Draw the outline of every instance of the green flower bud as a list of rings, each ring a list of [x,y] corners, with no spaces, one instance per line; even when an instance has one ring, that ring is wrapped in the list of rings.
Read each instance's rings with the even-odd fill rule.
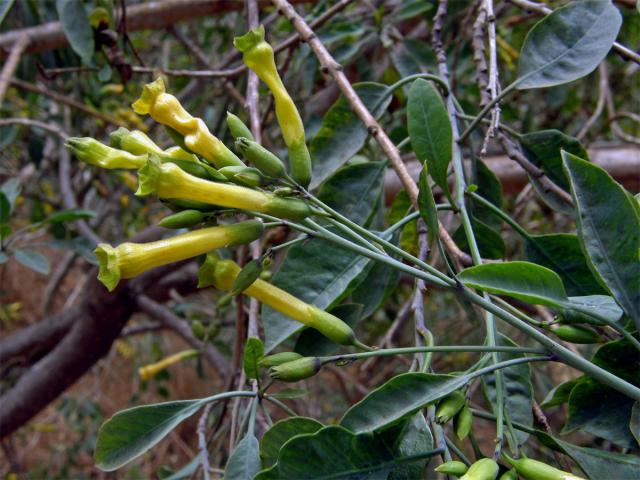
[[[516,470],[514,469],[510,469],[504,473],[500,476],[499,480],[518,480],[518,475]]]
[[[278,187],[272,192],[276,195],[282,197],[290,196],[294,191],[292,188],[288,187]]]
[[[452,475],[458,477],[462,476],[466,473],[468,469],[466,465],[462,462],[458,461],[448,461],[435,468],[435,471],[442,473],[446,475]]]
[[[516,470],[518,474],[528,480],[584,480],[583,478],[558,469],[539,461],[527,458],[524,458],[517,460],[511,458],[506,454],[504,455],[507,460]]]
[[[446,423],[458,413],[466,404],[466,400],[464,394],[459,391],[455,391],[442,399],[438,404],[435,415],[436,415],[436,422],[440,424]]]
[[[601,342],[602,340],[599,334],[593,330],[589,328],[577,325],[562,325],[552,330],[552,331],[557,337],[565,341],[578,344],[589,344]]]
[[[320,369],[322,365],[318,357],[304,357],[299,359],[281,364],[270,368],[269,373],[271,378],[286,382],[295,382],[315,375]]]
[[[312,214],[312,210],[304,201],[297,199],[281,198],[271,194],[235,185],[231,185],[207,181],[188,174],[172,163],[160,163],[152,154],[144,167],[139,172],[139,185],[135,195],[142,196],[154,193],[161,198],[168,199],[174,198],[197,201],[229,208],[234,208],[271,214],[280,218],[300,220]]]
[[[183,211],[170,215],[162,219],[158,224],[161,227],[173,229],[188,228],[196,225],[202,222],[206,215],[198,210],[183,210]]]
[[[250,130],[237,116],[232,113],[227,111],[227,125],[231,134],[234,139],[238,139],[239,137],[243,137],[253,141],[255,140]]]
[[[248,243],[258,238],[263,230],[263,224],[258,221],[248,221],[230,225],[201,229],[154,242],[139,244],[126,242],[115,248],[107,244],[99,244],[95,251],[96,256],[99,262],[99,280],[111,291],[115,288],[121,279],[132,278],[149,269],[194,257],[218,248],[226,247]]]
[[[138,130],[131,131],[123,127],[121,127],[110,134],[110,145],[115,148],[124,150],[135,155],[142,155],[150,153],[160,154],[164,151],[144,133]]]
[[[280,365],[284,363],[291,362],[303,358],[303,356],[295,352],[282,352],[280,353],[274,354],[264,357],[258,362],[259,366],[264,368],[268,368]]]
[[[176,159],[152,154],[149,156],[163,163],[171,163],[176,165],[186,172],[196,177],[217,182],[222,182],[224,183],[228,181],[227,177],[218,172],[219,171],[203,162],[198,161],[194,162],[191,161]]]
[[[240,137],[236,139],[236,149],[240,151],[244,157],[266,175],[271,177],[278,178],[283,177],[286,173],[284,165],[280,159],[268,150],[256,142],[244,137]]]
[[[88,137],[70,137],[65,144],[65,145],[76,158],[86,163],[108,169],[137,169],[143,167],[147,161],[147,155],[134,155],[126,151],[113,148],[103,144],[92,138]]]
[[[467,437],[471,430],[472,426],[472,422],[473,416],[471,410],[465,401],[465,404],[458,414],[454,418],[454,428],[456,436],[459,440],[463,440]]]
[[[289,163],[291,171],[291,176],[294,180],[305,188],[310,184],[312,173],[312,166],[310,154],[304,140],[296,142],[288,146],[289,156]]]
[[[499,472],[499,466],[493,459],[487,458],[483,458],[471,465],[465,475],[459,478],[462,480],[495,480]]]
[[[205,328],[203,324],[200,320],[194,320],[191,322],[191,326],[192,332],[197,339],[201,341],[204,340],[206,333]]]
[[[262,271],[262,263],[257,258],[247,263],[242,269],[237,276],[234,283],[233,288],[230,293],[233,295],[238,295],[254,283],[259,277]]]
[[[230,167],[224,167],[218,170],[218,172],[234,183],[253,188],[260,186],[264,183],[264,179],[261,173],[258,169],[250,167],[242,167],[232,166]]]

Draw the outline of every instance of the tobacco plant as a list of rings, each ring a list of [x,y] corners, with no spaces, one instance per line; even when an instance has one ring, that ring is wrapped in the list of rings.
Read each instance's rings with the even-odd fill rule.
[[[262,145],[237,115],[229,112],[226,122],[235,142],[228,146],[212,134],[203,120],[190,114],[159,78],[145,87],[132,109],[167,127],[177,145],[163,150],[140,131],[115,130],[110,147],[90,138],[72,138],[66,143],[78,160],[103,168],[137,170],[137,196],[155,195],[173,211],[160,225],[190,231],[151,243],[98,246],[99,278],[109,290],[150,268],[200,256],[199,287],[222,291],[220,304],[238,295],[260,301],[263,336],[246,339],[243,366],[248,388],[214,393],[210,397],[139,406],[118,412],[101,426],[95,452],[96,465],[105,472],[117,469],[149,450],[184,420],[211,403],[243,398],[239,437],[224,467],[225,478],[422,478],[427,469],[470,480],[505,479],[637,478],[639,472],[640,358],[640,207],[637,199],[590,159],[579,141],[558,130],[519,133],[502,124],[497,106],[516,91],[542,89],[575,81],[596,70],[614,44],[623,19],[617,8],[608,0],[574,1],[548,14],[529,31],[520,52],[516,79],[500,91],[489,77],[481,108],[460,105],[448,80],[446,59],[439,58],[439,73],[407,75],[390,85],[361,84],[354,87],[374,116],[381,117],[394,95],[406,95],[406,141],[422,165],[417,200],[386,226],[376,214],[385,162],[346,162],[365,147],[365,131],[354,145],[344,145],[345,158],[325,158],[319,141],[308,142],[301,117],[277,70],[263,26],[234,39],[246,65],[264,82],[274,97],[276,118],[287,150],[279,155]],[[405,371],[394,375],[344,411],[333,425],[296,415],[272,389],[281,382],[314,381],[314,375],[333,364],[336,369],[374,357],[407,356],[413,359]],[[499,181],[482,161],[488,140],[494,137],[540,173],[530,175],[531,186],[551,208],[575,221],[576,233],[531,234],[503,209]],[[581,376],[554,387],[542,404],[543,408],[569,403],[566,431],[583,430],[609,442],[612,448],[587,448],[565,441],[534,425],[532,409],[540,410],[533,395],[532,370],[553,361],[580,372]],[[374,347],[376,340],[362,328],[367,317],[383,306],[399,275],[415,284],[415,344],[396,348]],[[482,317],[483,343],[440,345],[423,311],[424,292],[456,298],[471,314]],[[474,364],[434,372],[432,356],[459,352],[479,354]],[[262,239],[265,254],[240,265],[229,258],[229,248]],[[190,349],[140,369],[143,379],[199,353]],[[492,451],[481,451],[477,442],[480,418],[496,424]],[[533,441],[570,458],[573,463],[529,458]],[[506,255],[501,229],[513,230],[525,242],[525,253]],[[192,462],[170,478],[184,478],[209,464],[206,444]],[[447,4],[441,1],[433,25],[435,54],[443,53],[438,41]],[[325,116],[324,123],[335,122],[354,98],[343,98]],[[288,411],[287,417],[271,425],[265,405],[273,403]],[[290,232],[286,241],[269,245],[264,233],[274,229]],[[452,239],[441,223],[446,214],[461,226]],[[257,437],[256,415],[267,415],[268,429]],[[484,391],[485,404],[470,401],[477,385]],[[526,340],[519,346],[504,333],[518,330]],[[276,256],[280,260],[272,280],[263,276]],[[205,339],[203,324],[194,324],[194,335]],[[331,177],[317,165],[334,165]],[[349,298],[360,307],[342,303]]]

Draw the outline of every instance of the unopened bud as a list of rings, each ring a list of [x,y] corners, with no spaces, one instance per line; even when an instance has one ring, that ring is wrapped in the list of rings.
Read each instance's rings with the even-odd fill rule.
[[[299,359],[272,367],[269,371],[271,378],[287,382],[293,382],[308,378],[318,373],[321,367],[321,363],[318,357],[304,357]]]

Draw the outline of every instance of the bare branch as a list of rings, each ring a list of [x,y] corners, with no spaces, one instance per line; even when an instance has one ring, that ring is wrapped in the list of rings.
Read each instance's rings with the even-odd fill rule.
[[[0,105],[2,104],[11,78],[17,67],[23,53],[28,46],[30,42],[29,36],[23,34],[17,38],[16,42],[12,45],[9,57],[0,73]]]

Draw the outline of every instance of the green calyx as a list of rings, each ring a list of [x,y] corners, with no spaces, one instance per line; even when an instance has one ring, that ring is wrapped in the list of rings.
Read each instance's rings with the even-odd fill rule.
[[[370,351],[371,348],[358,341],[351,327],[337,317],[314,306],[310,306],[310,315],[311,319],[309,325],[337,344],[354,346],[362,350]]]
[[[266,175],[271,177],[278,178],[283,177],[286,172],[283,162],[274,154],[256,142],[248,138],[242,137],[237,137],[235,144],[237,150],[241,152],[244,157]]]
[[[457,414],[465,406],[466,402],[464,394],[459,391],[455,391],[442,399],[438,404],[435,415],[437,423],[442,424],[447,422]]]
[[[230,293],[232,295],[237,295],[241,293],[253,284],[257,280],[258,280],[262,271],[262,263],[258,258],[250,261],[244,266],[235,279],[233,287]]]
[[[500,476],[499,480],[518,480],[518,475],[516,470],[514,469],[510,469],[504,473]]]
[[[302,357],[302,358],[281,364],[270,368],[269,375],[274,379],[287,382],[293,382],[308,378],[318,373],[322,365],[320,359],[316,357]]]
[[[222,174],[226,179],[234,183],[252,188],[258,187],[264,183],[264,180],[260,171],[255,168],[243,166],[229,166],[218,169],[218,173]]]
[[[82,162],[108,169],[137,169],[143,166],[147,160],[147,155],[136,155],[132,154],[127,151],[110,147],[90,137],[71,137],[66,141],[65,145],[74,156]]]
[[[466,465],[462,462],[458,461],[448,461],[435,468],[434,470],[440,473],[448,475],[452,475],[458,477],[462,476],[466,473],[468,469]]]
[[[510,464],[514,467],[518,474],[528,480],[584,480],[583,478],[574,475],[568,472],[563,471],[539,461],[527,458],[523,458],[516,460],[504,454],[504,456]]]
[[[284,363],[291,362],[303,358],[303,356],[295,352],[280,352],[282,353],[273,354],[262,358],[258,363],[258,365],[264,368],[269,368],[280,365]]]
[[[206,215],[202,212],[198,210],[183,210],[183,211],[170,215],[162,219],[158,224],[160,226],[165,228],[176,229],[192,227],[202,222]]]
[[[113,291],[118,284],[121,278],[121,273],[117,255],[115,248],[107,244],[99,244],[94,252],[99,263],[99,270],[98,277],[99,281],[105,285],[109,291]]]
[[[461,478],[461,480],[495,480],[499,472],[499,466],[493,459],[487,458],[483,458],[472,464],[467,471]]]
[[[240,118],[232,113],[227,111],[227,125],[231,134],[234,139],[238,139],[240,137],[246,138],[252,141],[255,140],[249,128],[244,124]]]
[[[239,37],[234,37],[233,44],[236,49],[243,53],[245,53],[251,50],[256,47],[259,43],[263,42],[265,37],[265,30],[262,24],[243,35]]]
[[[277,217],[295,220],[301,220],[313,214],[313,211],[307,203],[300,199],[284,198],[273,196],[266,205],[265,212]]]
[[[289,162],[291,169],[291,177],[299,184],[306,188],[310,184],[312,175],[312,166],[310,154],[309,152],[303,136],[301,141],[295,143],[288,146],[289,158]]]
[[[211,252],[207,253],[205,259],[200,266],[198,272],[198,288],[204,288],[215,284],[215,274],[217,265],[221,258],[217,252]]]
[[[554,335],[565,341],[578,344],[590,344],[602,342],[602,339],[599,334],[590,328],[578,325],[563,325],[551,330]]]
[[[472,426],[473,416],[469,405],[465,402],[464,406],[454,418],[454,430],[457,438],[462,441],[468,436],[471,430]]]

